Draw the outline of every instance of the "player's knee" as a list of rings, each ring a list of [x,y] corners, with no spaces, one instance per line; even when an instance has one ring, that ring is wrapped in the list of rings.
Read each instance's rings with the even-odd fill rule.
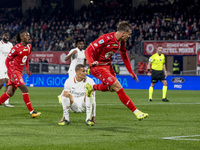
[[[122,87],[120,83],[118,82],[120,81],[116,81],[113,85],[110,86],[110,91],[119,91]]]

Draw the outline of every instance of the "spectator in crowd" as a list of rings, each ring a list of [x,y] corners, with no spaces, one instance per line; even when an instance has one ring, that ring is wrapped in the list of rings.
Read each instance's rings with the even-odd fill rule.
[[[145,72],[146,63],[145,63],[143,59],[141,59],[139,63],[138,61],[137,70],[138,70],[138,74],[144,74]]]

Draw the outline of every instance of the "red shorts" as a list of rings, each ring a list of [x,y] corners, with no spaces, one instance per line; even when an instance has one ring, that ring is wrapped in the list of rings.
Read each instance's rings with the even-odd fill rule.
[[[14,78],[14,82],[11,81],[11,74],[8,74],[9,78],[8,83],[8,85],[12,85],[13,86],[17,89],[17,87],[25,84],[25,83],[22,77],[24,75],[20,72],[16,71],[13,73],[15,74]]]
[[[109,86],[111,86],[117,79],[114,71],[111,65],[104,65],[106,66],[101,65],[103,66],[90,67],[91,74],[95,77],[101,80],[103,84],[105,84]]]

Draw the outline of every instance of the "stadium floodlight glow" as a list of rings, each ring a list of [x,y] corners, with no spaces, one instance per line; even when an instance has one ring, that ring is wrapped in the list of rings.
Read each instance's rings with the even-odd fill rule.
[[[93,0],[90,0],[90,3],[93,4]]]

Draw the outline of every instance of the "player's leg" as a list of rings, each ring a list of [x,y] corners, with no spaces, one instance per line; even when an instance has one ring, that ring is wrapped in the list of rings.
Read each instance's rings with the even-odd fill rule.
[[[4,102],[4,106],[7,107],[15,107],[9,103],[9,98]],[[5,88],[4,92],[6,92],[8,87],[8,78],[5,78]]]
[[[86,94],[85,99],[85,103],[86,107],[85,105],[86,109],[86,125],[91,126],[95,125],[94,124],[94,122],[92,120],[92,114],[93,106],[93,102],[94,98],[93,100],[93,95],[92,93],[91,97],[88,97]]]
[[[147,117],[149,115],[146,113],[144,113],[138,110],[135,106],[132,101],[126,94],[124,90],[118,80],[116,80],[110,87],[110,89],[116,91],[120,100],[121,100],[121,102],[133,112],[139,120],[141,120]]]
[[[6,100],[14,95],[16,88],[14,86],[10,85],[9,84],[7,91],[3,94],[0,96],[0,105],[6,101]]]
[[[97,124],[96,119],[95,121],[96,113],[96,92],[93,92],[92,97],[93,95],[93,99],[92,110],[92,121],[96,124]]]
[[[61,95],[62,99],[63,113],[63,117],[59,123],[57,124],[60,125],[66,125],[70,124],[69,115],[70,103],[70,99],[62,95],[62,97]]]
[[[19,90],[20,89],[22,93],[23,99],[29,111],[32,118],[34,118],[40,115],[41,113],[42,112],[37,112],[33,110],[32,104],[30,100],[27,86],[24,84],[23,84],[19,86]]]
[[[161,80],[162,84],[163,83],[162,96],[162,101],[166,102],[170,102],[169,101],[166,97],[167,93],[167,81],[165,80]]]
[[[154,88],[155,83],[151,83],[150,87],[149,88],[149,100],[147,101],[152,102],[153,90],[153,86]]]

